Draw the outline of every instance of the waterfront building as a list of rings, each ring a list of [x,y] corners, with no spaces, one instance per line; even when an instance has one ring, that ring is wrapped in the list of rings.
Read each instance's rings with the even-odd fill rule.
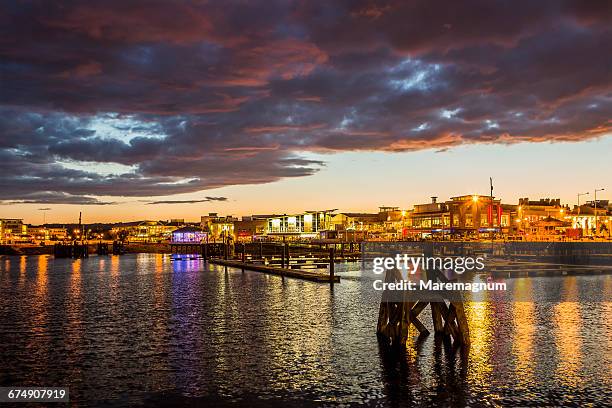
[[[550,239],[556,240],[565,238],[568,234],[568,229],[571,228],[571,222],[566,221],[557,219],[549,216],[534,223],[534,227],[532,231],[534,237],[537,239],[549,240]]]
[[[207,241],[207,233],[198,227],[192,226],[184,226],[184,227],[177,229],[172,232],[172,238],[171,243],[176,244],[195,244],[205,242]]]
[[[438,202],[437,197],[431,197],[431,203],[417,204],[408,214],[408,227],[405,235],[409,238],[420,239],[486,238],[492,235],[499,236],[513,233],[515,228],[512,224],[516,207],[506,204],[502,204],[500,200],[484,195],[476,195],[472,194],[453,197],[445,202]]]
[[[44,243],[46,241],[50,240],[50,236],[49,231],[45,226],[37,226],[27,225],[27,234],[29,238],[32,242],[40,242]]]
[[[61,227],[47,226],[46,228],[49,239],[52,240],[61,241],[67,239],[68,233],[67,234],[67,229],[65,227]]]
[[[384,230],[384,221],[379,213],[354,213],[344,212],[342,213],[334,214],[331,219],[331,228],[337,232],[337,238],[346,241],[362,241],[368,239],[369,234],[374,234]]]
[[[215,241],[224,239],[228,237],[234,237],[234,224],[238,219],[232,216],[220,216],[216,213],[210,213],[206,216],[201,216],[200,227],[204,230],[209,232],[209,240]]]
[[[24,242],[28,240],[27,231],[27,226],[24,224],[22,219],[2,218],[0,221],[0,243],[5,244],[10,244],[15,243]]]
[[[542,223],[543,220],[552,220],[565,221],[569,211],[569,208],[561,205],[560,199],[543,198],[536,201],[528,198],[520,198],[517,210],[517,218],[516,225],[518,229],[518,233],[528,239],[538,239],[543,235],[547,236],[551,234],[542,234],[546,230],[542,228],[546,222]]]
[[[381,206],[379,209],[379,217],[382,222],[382,226],[376,225],[375,229],[371,231],[369,235],[374,239],[391,240],[395,240],[403,238],[405,235],[406,220],[407,212],[395,206]]]
[[[172,232],[176,229],[178,225],[171,225],[170,223],[161,221],[141,221],[134,227],[130,228],[128,238],[130,241],[137,242],[157,243],[167,241],[170,237]]]
[[[592,200],[579,207],[576,205],[566,218],[571,224],[572,228],[580,230],[582,236],[593,236],[610,237],[612,229],[612,213],[609,208],[609,204],[608,200],[597,200],[597,207]]]
[[[333,230],[332,225],[332,219],[336,210],[320,210],[318,211],[305,211],[304,213],[289,215],[288,214],[267,216],[266,234],[270,237],[299,238],[319,238],[323,232],[329,230]]]
[[[415,239],[440,236],[441,237],[445,235],[448,237],[450,234],[450,209],[446,203],[438,201],[436,196],[431,196],[431,203],[418,204],[414,205],[413,209],[407,213],[409,217],[408,227],[405,232],[406,237]]]
[[[266,231],[267,221],[266,216],[259,216],[255,215],[253,216],[243,216],[240,221],[234,221],[233,225],[234,229],[234,236],[235,240],[239,241],[254,240],[262,237]]]

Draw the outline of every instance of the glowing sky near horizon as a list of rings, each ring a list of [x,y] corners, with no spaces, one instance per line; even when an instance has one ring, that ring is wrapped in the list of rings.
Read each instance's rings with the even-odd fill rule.
[[[612,172],[612,163],[609,159],[612,148],[612,137],[608,136],[600,140],[575,143],[468,146],[455,148],[444,152],[425,151],[405,153],[344,153],[332,155],[313,155],[314,159],[326,160],[327,164],[323,170],[312,176],[257,185],[225,187],[204,192],[154,198],[156,199],[197,200],[207,196],[231,197],[226,201],[185,204],[169,204],[149,205],[138,199],[122,198],[117,205],[95,206],[25,204],[11,206],[3,210],[5,216],[23,218],[32,223],[42,223],[43,213],[38,208],[50,208],[43,217],[59,222],[76,222],[78,211],[83,211],[86,222],[102,222],[181,218],[195,222],[210,212],[238,216],[254,214],[291,213],[305,210],[337,208],[341,211],[376,212],[379,206],[386,205],[409,209],[415,204],[429,202],[431,196],[438,196],[442,201],[456,195],[473,194],[488,194],[488,176],[494,177],[495,196],[501,198],[504,203],[517,204],[520,197],[541,198],[561,198],[563,204],[574,205],[577,200],[576,193],[590,191],[590,195],[581,198],[582,202],[592,199],[594,187],[601,188],[609,183]],[[598,192],[598,199],[610,199],[610,191]]]
[[[494,177],[497,196],[507,203],[516,203],[519,197],[555,197],[574,205],[576,193],[601,188],[611,189],[612,79],[609,51],[612,47],[612,12],[606,2],[552,1],[479,2],[423,1],[326,1],[180,2],[92,0],[64,3],[4,2],[0,9],[0,105],[0,215],[37,223],[44,218],[59,222],[73,222],[82,210],[88,222],[180,218],[195,220],[207,212],[241,215],[337,208],[342,210],[374,212],[380,204],[410,208],[434,195],[444,200],[456,194],[488,193],[488,177]]]

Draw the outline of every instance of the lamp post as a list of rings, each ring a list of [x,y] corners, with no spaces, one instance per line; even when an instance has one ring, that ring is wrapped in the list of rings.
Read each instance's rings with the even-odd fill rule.
[[[578,208],[578,213],[580,213],[580,197],[584,195],[589,195],[589,192],[584,192],[586,193],[579,193],[577,194]]]
[[[598,226],[597,207],[597,192],[600,191],[604,191],[605,189],[606,188],[602,188],[600,189],[595,189],[594,192],[594,203],[595,223],[595,236],[599,235],[598,234]]]

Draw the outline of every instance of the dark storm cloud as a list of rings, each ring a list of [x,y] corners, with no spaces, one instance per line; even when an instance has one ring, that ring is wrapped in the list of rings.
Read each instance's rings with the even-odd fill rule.
[[[24,194],[22,199],[16,200],[6,200],[1,202],[2,205],[21,204],[66,204],[89,205],[110,205],[117,204],[114,202],[109,202],[101,201],[94,197],[86,196],[76,196],[68,194],[56,192],[45,191],[28,194]],[[50,210],[50,208],[39,208],[38,210],[43,211]]]
[[[115,1],[3,2],[0,9],[0,199],[10,202],[45,202],[104,203],[95,196],[157,196],[191,192],[237,184],[254,184],[314,174],[325,163],[310,159],[308,153],[380,150],[386,151],[443,150],[461,144],[560,141],[581,141],[610,133],[612,104],[612,7],[610,2],[554,1],[481,1],[459,2],[419,1],[315,1],[217,2]]]
[[[213,202],[215,201],[220,202],[227,201],[227,197],[205,197],[204,199],[194,200],[164,200],[148,202],[147,205],[168,204],[191,204],[196,203]]]

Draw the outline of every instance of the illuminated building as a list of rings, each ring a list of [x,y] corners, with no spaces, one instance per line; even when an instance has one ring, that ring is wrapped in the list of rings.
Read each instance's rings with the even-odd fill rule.
[[[14,219],[4,218],[0,220],[0,242],[3,244],[8,244],[28,241],[27,230],[27,226],[24,224],[22,219]]]
[[[206,242],[207,234],[201,228],[190,226],[186,226],[181,228],[177,229],[172,232],[172,243],[199,243]]]
[[[128,229],[129,232],[128,239],[135,242],[151,242],[156,243],[167,241],[170,237],[172,232],[176,229],[178,225],[173,225],[169,223],[160,221],[142,221],[133,226]]]
[[[215,241],[218,240],[222,240],[228,237],[234,237],[234,223],[239,220],[235,217],[229,216],[220,216],[216,213],[210,213],[206,216],[201,216],[200,227],[204,230],[209,232],[209,240]]]
[[[301,214],[289,215],[276,215],[267,217],[267,223],[266,234],[272,237],[279,236],[299,238],[316,238],[326,231],[331,230],[333,214],[334,210],[325,210],[321,211],[307,211]]]
[[[492,234],[499,235],[512,233],[515,228],[512,223],[515,213],[515,206],[500,203],[502,201],[485,195],[464,195],[453,197],[445,202],[438,202],[436,197],[432,197],[431,203],[419,204],[415,205],[412,211],[407,212],[409,220],[406,235],[413,238],[448,238],[471,237],[475,238],[486,237]]]
[[[566,222],[565,217],[568,215],[569,209],[561,205],[560,199],[551,199],[547,198],[534,201],[527,198],[520,198],[517,210],[517,219],[516,223],[519,233],[530,239],[538,239],[538,237],[551,235],[552,230],[558,232],[557,228],[568,227],[558,222]]]
[[[372,234],[384,231],[384,226],[385,222],[379,213],[350,213],[346,212],[333,215],[331,221],[331,226],[337,233],[337,238],[347,241],[358,241],[367,239]]]
[[[265,234],[267,225],[267,220],[265,216],[245,216],[239,221],[234,221],[233,225],[234,227],[234,231],[235,239],[239,241],[249,240],[256,239],[261,237]]]
[[[27,233],[29,237],[32,241],[39,242],[44,242],[50,240],[50,235],[48,229],[43,226],[32,226],[28,225],[27,228]]]
[[[572,228],[580,230],[582,236],[592,236],[596,235],[602,237],[610,237],[612,229],[612,214],[609,208],[609,200],[597,200],[597,208],[595,208],[595,203],[590,201],[579,207],[577,206],[564,218],[571,223]],[[598,231],[595,231],[596,227],[596,223]]]

